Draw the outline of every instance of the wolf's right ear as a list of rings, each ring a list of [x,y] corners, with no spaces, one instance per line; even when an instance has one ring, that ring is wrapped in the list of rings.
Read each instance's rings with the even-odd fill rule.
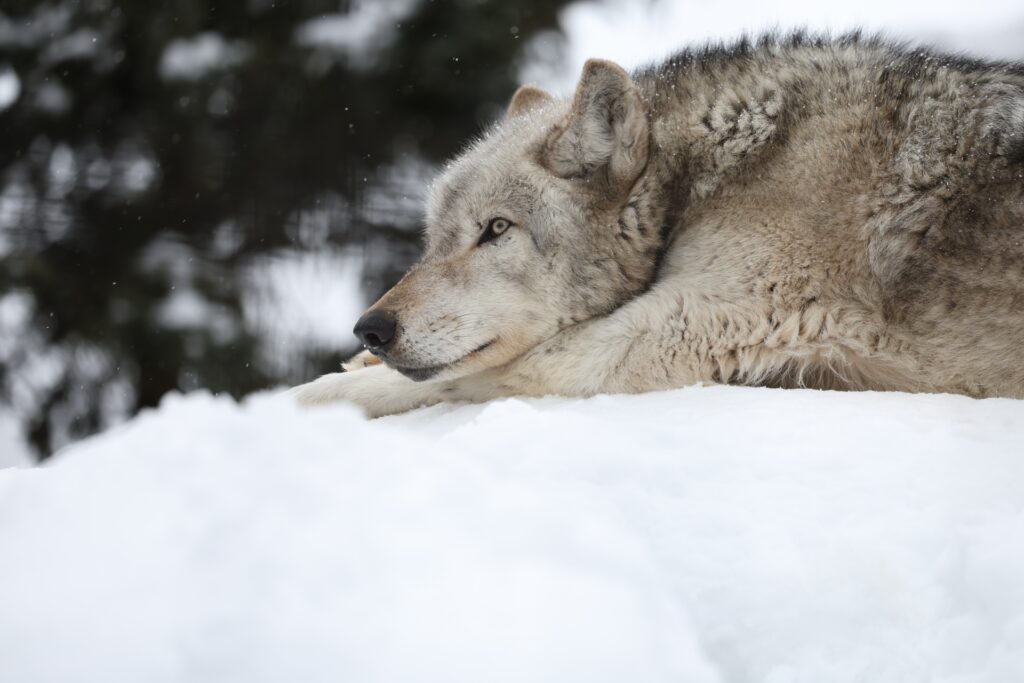
[[[510,102],[505,115],[506,120],[524,113],[532,109],[540,107],[554,99],[549,93],[535,86],[529,85],[522,85],[514,94]]]
[[[586,62],[568,118],[555,129],[547,142],[544,157],[545,165],[554,173],[563,178],[586,177],[605,169],[610,190],[627,191],[643,170],[648,160],[649,130],[646,108],[637,88],[628,75],[621,67],[609,61],[592,59]]]

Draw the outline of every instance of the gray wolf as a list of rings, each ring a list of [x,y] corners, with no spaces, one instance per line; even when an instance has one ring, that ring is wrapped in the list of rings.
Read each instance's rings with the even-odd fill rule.
[[[361,318],[354,331],[381,364],[360,368],[370,356],[356,357],[348,372],[327,375],[291,391],[303,404],[352,401],[373,417],[449,400],[481,401],[511,395],[587,396],[600,393],[653,391],[700,383],[961,393],[977,397],[1024,397],[1024,65],[952,57],[854,34],[833,39],[794,35],[681,52],[665,62],[630,74],[607,60],[588,61],[571,101],[525,85],[513,97],[505,117],[450,164],[429,190],[423,259]]]

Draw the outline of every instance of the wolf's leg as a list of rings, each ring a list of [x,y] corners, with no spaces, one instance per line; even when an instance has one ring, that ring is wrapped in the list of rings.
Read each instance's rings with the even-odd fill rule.
[[[605,317],[594,319],[565,330],[505,366],[450,382],[444,400],[481,401],[507,395],[541,395],[588,396],[601,393],[639,393],[709,382],[749,381],[778,372],[805,347],[799,337],[819,328],[822,322],[806,315],[780,321],[773,317],[769,303],[748,295],[714,299],[696,289],[665,282]]]
[[[443,382],[414,382],[396,371],[381,364],[364,367],[355,372],[346,372],[327,374],[311,382],[291,389],[288,393],[303,405],[310,406],[341,402],[357,404],[371,417],[405,412],[414,408],[439,402],[445,398]]]
[[[757,305],[734,306],[722,301],[711,301],[695,292],[691,297],[667,287],[642,296],[606,317],[591,320],[568,329],[536,347],[506,366],[452,382],[447,394],[453,398],[478,401],[503,395],[540,395],[588,396],[600,393],[633,393],[673,388],[704,382],[728,381],[739,368],[739,359],[743,351],[764,342],[770,330],[769,316]]]
[[[671,343],[671,314],[649,304],[649,294],[608,317],[589,321],[560,333],[506,366],[451,380],[416,382],[383,365],[367,367],[358,371],[328,374],[291,390],[290,394],[305,406],[340,402],[355,403],[371,417],[397,413],[447,400],[465,400],[479,402],[510,395],[554,395],[585,396],[603,392],[642,391],[695,382],[701,379],[679,362],[680,372],[674,372],[670,379],[656,357],[662,343]],[[671,358],[682,361],[677,354],[669,352]],[[644,300],[648,305],[636,305]]]
[[[416,382],[383,365],[362,368],[355,372],[332,373],[290,390],[289,394],[303,405],[311,406],[341,402],[356,404],[370,417],[399,413],[446,400],[481,402],[510,395],[544,395],[587,396],[604,392],[644,391],[696,382],[696,375],[686,374],[674,382],[666,381],[665,372],[654,358],[658,335],[637,330],[614,316],[590,321],[566,330],[505,366],[457,379]]]
[[[568,328],[507,365],[457,379],[415,382],[382,365],[355,372],[331,374],[292,390],[292,395],[305,405],[343,401],[359,404],[370,417],[391,414],[448,400],[484,401],[512,395],[539,395],[588,396],[600,393],[634,393],[673,388],[704,382],[728,381],[740,367],[741,359],[749,361],[753,352],[757,363],[771,362],[773,355],[764,343],[773,329],[765,309],[753,304],[736,305],[666,286],[650,292],[609,315]]]

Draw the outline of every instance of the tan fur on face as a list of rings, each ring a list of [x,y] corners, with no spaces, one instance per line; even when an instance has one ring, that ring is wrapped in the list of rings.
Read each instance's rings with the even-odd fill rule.
[[[588,76],[571,108],[534,88],[521,88],[514,97],[505,120],[452,166],[433,186],[427,206],[427,249],[421,261],[372,308],[389,312],[399,321],[395,341],[382,355],[384,362],[401,369],[444,368],[437,376],[452,378],[503,364],[567,327],[609,311],[647,286],[655,268],[655,252],[662,241],[657,223],[662,212],[647,196],[628,197],[645,164],[648,132],[645,111],[635,88],[620,67],[597,61],[588,66]],[[553,150],[569,149],[568,136],[578,130],[591,130],[593,121],[602,121],[605,144],[599,151],[587,142],[583,167],[568,171],[566,157],[559,172],[571,177],[552,176]],[[496,216],[510,220],[515,226],[492,244],[477,245],[485,226]],[[578,195],[583,190],[599,200],[580,206]],[[594,90],[607,85],[617,89],[612,98]],[[609,202],[606,191],[614,186],[619,199]],[[595,194],[598,183],[606,192]]]
[[[409,321],[466,314],[480,340],[495,332],[504,342],[491,353],[433,381],[414,385],[386,368],[369,368],[346,379],[331,375],[297,391],[303,401],[354,400],[375,415],[448,399],[483,400],[509,394],[585,396],[600,392],[647,391],[701,382],[964,393],[975,396],[1024,396],[1024,67],[963,60],[853,36],[829,42],[796,37],[682,54],[631,76],[609,62],[589,61],[573,99],[522,107],[457,160],[436,184],[428,208],[428,246],[423,261],[399,287]],[[503,245],[475,247],[473,223],[497,210],[513,210],[526,227]]]

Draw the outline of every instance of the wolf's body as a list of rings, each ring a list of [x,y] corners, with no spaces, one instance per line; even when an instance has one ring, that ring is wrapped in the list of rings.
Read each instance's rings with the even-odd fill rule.
[[[324,377],[294,390],[305,403],[351,400],[377,416],[448,399],[478,401],[511,394],[584,396],[605,392],[643,392],[704,382],[962,393],[974,396],[1024,397],[1024,67],[953,58],[854,37],[821,42],[798,37],[691,52],[629,76],[610,62],[589,62],[571,103],[525,87],[515,96],[506,119],[455,162],[434,186],[428,208],[426,254],[408,276],[371,309],[395,319],[394,339],[369,338],[386,364]],[[480,239],[494,215],[511,224],[502,234]]]

